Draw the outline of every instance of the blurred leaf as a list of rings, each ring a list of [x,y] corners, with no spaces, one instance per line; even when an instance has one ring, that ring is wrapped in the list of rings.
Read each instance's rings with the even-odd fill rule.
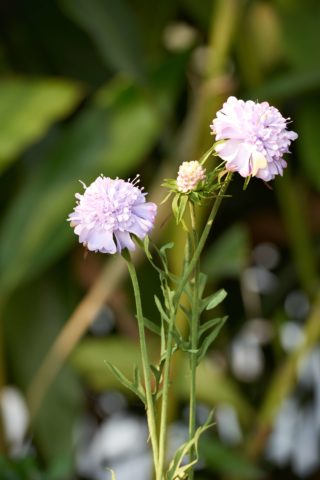
[[[6,305],[3,316],[6,321],[5,325],[7,362],[10,367],[10,378],[22,391],[26,388],[50,346],[60,330],[64,319],[69,313],[66,307],[66,296],[62,274],[49,279],[43,278],[38,282],[18,290]],[[60,472],[62,468],[69,473],[72,466],[71,458],[73,454],[72,437],[76,421],[79,417],[82,409],[82,396],[79,382],[74,372],[68,366],[63,368],[57,378],[51,386],[40,410],[32,426],[32,435],[39,451],[46,460],[55,463],[53,470],[58,468],[56,460],[60,459]],[[61,475],[59,480],[71,477]]]
[[[65,12],[87,32],[95,44],[102,58],[108,67],[112,66],[116,70],[125,71],[141,82],[145,76],[144,67],[142,62],[143,54],[140,42],[139,29],[132,12],[127,4],[124,0],[89,0],[59,0]]]
[[[298,146],[301,152],[301,160],[302,158],[301,166],[305,172],[308,178],[315,188],[320,192],[320,164],[319,160],[320,156],[320,146],[319,125],[318,127],[319,119],[320,99],[313,98],[312,101],[305,101],[300,105],[299,112],[297,116],[297,130],[300,136]]]
[[[83,91],[79,84],[68,80],[51,79],[45,78],[34,79],[21,77],[7,79],[0,81],[0,173],[21,151],[41,137],[52,123],[66,115],[72,111],[82,97]]]
[[[300,70],[313,69],[315,65],[319,65],[319,53],[318,46],[320,43],[320,31],[319,27],[320,21],[320,3],[316,0],[292,1],[284,2],[278,0],[279,10],[281,14],[283,43],[285,49],[289,60],[293,66]]]
[[[272,78],[267,78],[267,82],[249,92],[248,98],[256,98],[260,100],[272,100],[283,101],[287,99],[294,98],[299,95],[318,90],[320,86],[320,69],[312,69],[314,70],[300,71],[294,71],[289,73],[283,74],[280,76]]]
[[[175,14],[179,7],[178,0],[161,0],[161,2],[150,2],[150,0],[130,0],[130,4],[138,17],[140,33],[146,53],[144,56],[150,58],[151,62],[154,62],[154,59],[163,55],[163,37],[165,29],[170,22],[175,18]]]
[[[73,372],[68,368],[64,367],[60,372],[55,380],[49,388],[45,399],[34,423],[34,436],[40,453],[44,456],[47,461],[53,462],[59,457],[64,457],[66,468],[68,471],[69,475],[63,478],[70,478],[70,472],[72,469],[72,459],[74,451],[73,440],[74,431],[82,413],[83,392],[79,383]],[[42,341],[38,337],[38,342]]]
[[[22,458],[14,459],[10,459],[0,456],[0,464],[1,480],[28,480],[32,479],[37,480],[44,480],[44,477],[41,473],[39,467],[35,458],[30,456]]]
[[[257,478],[261,478],[261,471],[253,464],[249,460],[230,448],[223,445],[211,436],[205,436],[200,441],[199,449],[201,458],[205,463],[208,469],[217,474],[217,472],[228,475],[234,475],[238,478],[244,478],[248,479]]]
[[[247,230],[245,226],[240,224],[236,224],[231,227],[218,238],[208,250],[203,259],[203,269],[209,279],[218,280],[225,277],[238,277],[248,262],[249,248],[249,239]]]
[[[102,172],[110,176],[120,176],[134,170],[142,161],[158,137],[165,120],[172,110],[176,93],[183,72],[184,60],[177,60],[174,65],[168,64],[155,76],[154,85],[154,98],[146,97],[143,92],[129,84],[116,80],[101,90],[93,100],[93,104],[80,113],[69,126],[62,131],[60,136],[36,170],[20,190],[3,221],[0,236],[0,269],[2,273],[0,281],[0,291],[2,295],[30,276],[35,275],[62,252],[72,242],[76,241],[71,230],[66,221],[67,216],[74,206],[74,192],[82,189],[78,182],[79,178],[88,183]]]
[[[238,63],[243,78],[248,85],[253,85],[260,84],[262,80],[266,78],[266,72],[278,64],[283,54],[282,50],[281,33],[278,16],[273,4],[258,0],[255,2],[251,2],[247,9],[241,24],[241,32],[236,43],[237,53],[239,57]]]
[[[140,352],[139,345],[121,337],[113,336],[105,339],[85,339],[77,346],[71,357],[71,363],[79,372],[90,387],[98,391],[106,389],[120,389],[121,385],[108,370],[105,365],[105,360],[117,366],[127,377],[132,376],[132,365],[140,363]],[[211,361],[204,360],[197,369],[197,399],[210,406],[214,406],[219,403],[228,403],[236,409],[241,420],[246,423],[252,422],[253,410],[233,383],[225,374],[217,369]],[[177,397],[185,402],[189,397],[189,384],[185,380],[190,373],[189,359],[186,354],[181,360],[179,375],[174,386]],[[148,339],[150,355],[150,362],[155,363],[159,345],[154,339]],[[122,390],[127,394],[128,390]]]

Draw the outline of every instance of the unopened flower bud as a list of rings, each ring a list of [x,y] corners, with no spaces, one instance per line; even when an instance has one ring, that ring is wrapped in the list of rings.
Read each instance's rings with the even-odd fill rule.
[[[195,190],[199,183],[200,182],[205,179],[205,170],[198,161],[191,161],[187,162],[183,162],[180,166],[178,173],[177,181],[177,187],[180,192],[185,193]]]

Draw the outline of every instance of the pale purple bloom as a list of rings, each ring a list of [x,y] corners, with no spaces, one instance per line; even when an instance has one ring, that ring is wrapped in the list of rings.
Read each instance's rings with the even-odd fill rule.
[[[180,192],[186,193],[195,190],[195,189],[201,181],[205,179],[205,170],[198,161],[191,161],[187,162],[184,162],[180,165],[178,173],[177,181],[177,187]]]
[[[83,194],[76,193],[77,204],[73,212],[67,217],[79,238],[79,242],[84,244],[91,251],[98,251],[112,254],[125,248],[132,250],[136,249],[131,234],[143,239],[152,228],[157,210],[157,206],[153,203],[145,201],[145,193],[137,187],[138,179],[133,182],[99,176],[88,188],[84,184],[85,190]]]
[[[226,169],[230,171],[236,171],[244,177],[255,176],[269,182],[277,175],[282,175],[283,169],[288,165],[282,156],[289,151],[289,145],[299,136],[294,132],[287,129],[288,120],[283,117],[277,108],[270,106],[268,102],[257,103],[252,101],[243,101],[231,96],[227,100],[211,124],[212,133],[216,136],[216,140],[221,142],[216,145],[216,152],[226,163]]]

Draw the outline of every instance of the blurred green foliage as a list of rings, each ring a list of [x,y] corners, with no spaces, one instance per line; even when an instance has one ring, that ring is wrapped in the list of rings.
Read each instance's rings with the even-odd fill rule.
[[[157,172],[164,167],[174,176],[179,161],[195,159],[211,141],[205,119],[209,112],[212,118],[227,95],[270,101],[291,117],[299,138],[290,158],[286,186],[279,181],[275,191],[270,191],[260,182],[252,182],[244,193],[238,177],[218,219],[216,234],[206,252],[202,265],[214,287],[225,285],[230,290],[224,309],[230,316],[215,350],[227,360],[232,340],[247,319],[257,314],[284,321],[283,296],[294,286],[307,290],[311,302],[317,296],[319,255],[320,136],[318,130],[320,103],[320,4],[318,0],[202,0],[167,0],[152,2],[145,0],[34,0],[22,1],[1,2],[0,14],[0,230],[1,382],[16,385],[25,393],[51,345],[89,288],[95,285],[105,261],[102,255],[84,257],[65,219],[74,206],[74,193],[80,189],[79,179],[88,184],[98,175],[131,177],[140,171],[145,185],[150,186]],[[50,388],[31,430],[38,457],[12,462],[3,458],[0,463],[0,477],[6,479],[61,480],[73,470],[72,431],[86,409],[86,390],[99,391],[116,386],[103,361],[112,361],[129,375],[138,355],[130,300],[131,292],[124,281],[109,303],[115,311],[117,334],[104,339],[86,338],[76,347],[70,364],[63,368]],[[279,348],[278,329],[267,355],[267,368],[262,377],[249,386],[234,377],[229,367],[219,371],[211,356],[203,363],[199,377],[199,398],[212,406],[227,401],[235,407],[249,444],[269,387],[286,354]],[[282,296],[263,297],[259,309],[251,311],[241,294],[242,271],[251,263],[250,246],[266,241],[275,243],[284,255],[277,274],[286,281],[281,286]],[[246,442],[235,453],[211,437],[201,450],[208,469],[217,478],[255,478],[259,471],[246,457],[248,453]],[[184,374],[187,368],[183,359],[177,362],[177,390],[172,401],[172,419],[179,414],[177,407],[187,396]],[[170,218],[159,234],[164,240],[173,238],[179,246],[180,236]],[[141,267],[144,282],[149,286],[155,281],[147,267]],[[311,349],[318,342],[319,332],[314,329],[308,345]],[[119,307],[118,296],[126,301],[130,314]],[[157,313],[146,297],[149,318]],[[171,258],[172,265],[178,265],[182,258]],[[225,12],[234,11],[234,19]]]

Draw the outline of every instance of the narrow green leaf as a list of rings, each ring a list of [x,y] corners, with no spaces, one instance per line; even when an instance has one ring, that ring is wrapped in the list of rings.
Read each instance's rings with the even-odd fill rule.
[[[194,351],[190,349],[190,347],[191,345],[189,341],[183,339],[183,338],[180,333],[175,326],[171,331],[171,333],[174,338],[176,342],[177,346],[181,351],[191,353],[195,353]]]
[[[121,336],[112,335],[105,338],[91,338],[87,337],[78,344],[70,359],[73,367],[79,374],[86,385],[95,392],[102,392],[108,389],[122,388],[126,395],[130,392],[121,385],[113,374],[106,371],[104,362],[106,359],[118,368],[130,378],[132,370],[132,365],[140,363],[140,351],[138,343],[134,343]],[[197,368],[197,398],[202,402],[212,407],[220,403],[228,403],[238,411],[240,421],[249,428],[256,413],[236,384],[225,373],[220,371],[210,360],[204,359]],[[189,397],[189,385],[185,380],[191,372],[188,355],[182,355],[180,361],[180,374],[176,380],[175,391],[180,402],[187,402]],[[151,362],[155,363],[159,348],[158,337],[149,339]],[[162,353],[166,350],[164,345]]]
[[[162,318],[168,323],[170,323],[170,322],[169,318],[164,309],[157,295],[154,295],[154,300],[158,310]]]
[[[108,367],[112,372],[124,386],[130,390],[144,403],[145,403],[145,396],[143,392],[130,381],[125,376],[120,370],[109,362],[105,362]]]
[[[162,246],[159,250],[160,254],[165,254],[166,252],[166,250],[171,249],[174,247],[174,242],[168,242]]]
[[[223,289],[221,289],[216,292],[208,297],[202,300],[202,303],[206,310],[210,310],[215,308],[218,305],[226,298],[227,294],[227,292]]]
[[[172,209],[177,225],[179,222],[178,220],[179,216],[179,197],[178,195],[174,195],[172,203]]]
[[[161,333],[160,358],[164,358],[164,357],[166,350],[166,343],[167,339],[165,326],[165,322],[161,317]]]
[[[146,328],[157,335],[161,336],[161,330],[159,326],[145,317],[144,318],[144,324]]]
[[[160,205],[162,205],[169,199],[172,194],[172,192],[169,192],[163,199],[160,203]]]
[[[224,322],[227,320],[227,316],[220,318],[215,318],[207,321],[199,327],[199,338],[208,330],[209,330],[218,324],[222,321]]]
[[[157,367],[157,366],[151,364],[150,367],[151,370],[153,374],[157,384],[161,383],[160,382],[161,377],[161,373]]]
[[[152,261],[152,255],[150,251],[150,240],[148,235],[146,235],[143,241],[143,248],[149,261]]]
[[[199,274],[199,298],[202,298],[207,282],[207,275],[205,273],[201,272]]]
[[[227,318],[228,317],[223,317],[213,330],[205,337],[199,349],[199,352],[197,358],[198,365],[205,356],[210,346],[216,338],[218,335]]]
[[[134,382],[133,380],[133,384],[138,390],[141,386],[141,382],[139,369],[137,365],[134,365],[133,372],[133,376]]]
[[[178,206],[178,210],[177,223],[179,223],[182,221],[184,214],[188,201],[188,196],[186,195],[181,195],[177,198],[179,198]]]
[[[193,439],[189,440],[182,445],[176,452],[174,457],[169,466],[167,474],[167,480],[183,480],[188,478],[188,471],[192,465],[198,462],[198,446],[199,440],[201,435],[213,425],[212,421],[213,413],[210,414],[205,424],[197,429]],[[195,447],[196,457],[193,461],[183,465],[181,465],[185,457],[190,451],[193,446]]]

